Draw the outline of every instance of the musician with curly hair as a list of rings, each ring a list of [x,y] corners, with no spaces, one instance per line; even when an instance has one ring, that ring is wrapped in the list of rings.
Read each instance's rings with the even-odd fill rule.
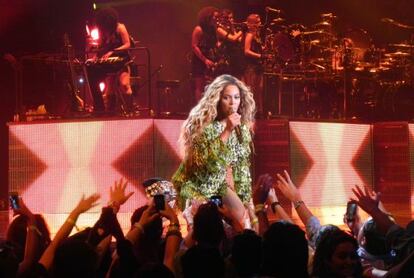
[[[132,61],[128,50],[131,46],[130,36],[125,25],[119,21],[118,12],[114,9],[109,7],[98,10],[95,17],[95,23],[99,30],[100,40],[96,55],[102,61],[107,60],[112,57],[119,58],[120,63],[124,65],[119,71],[115,72],[100,71],[93,68],[89,70],[89,77],[95,104],[95,111],[111,111],[115,109],[115,103],[118,102],[123,106],[123,110],[131,109],[132,103],[132,91],[130,79],[130,69],[128,64]],[[106,77],[108,86],[103,94],[100,91],[98,83]],[[115,90],[119,90],[120,94],[116,95],[121,99],[116,100]]]
[[[192,33],[191,42],[192,53],[191,68],[192,79],[194,90],[194,97],[197,103],[201,99],[203,90],[207,82],[213,74],[216,61],[216,51],[217,37],[216,33],[218,16],[219,16],[219,9],[209,6],[201,9],[199,12],[197,17],[198,23],[194,28]]]
[[[203,97],[191,111],[187,119],[182,126],[180,137],[181,148],[183,156],[183,161],[172,178],[173,183],[178,193],[179,204],[183,209],[192,199],[206,200],[215,195],[221,196],[224,204],[235,213],[241,223],[246,211],[243,205],[248,205],[251,201],[251,185],[250,158],[252,151],[252,137],[255,109],[255,103],[250,89],[241,81],[230,75],[221,75],[206,87]]]

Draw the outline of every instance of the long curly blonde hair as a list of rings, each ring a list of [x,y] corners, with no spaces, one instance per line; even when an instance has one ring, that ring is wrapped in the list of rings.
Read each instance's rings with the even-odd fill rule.
[[[241,122],[252,130],[253,129],[254,117],[256,110],[255,104],[251,90],[241,81],[233,76],[224,74],[214,79],[213,82],[206,86],[204,94],[202,98],[199,102],[190,112],[188,117],[185,121],[182,126],[179,140],[181,153],[185,161],[188,159],[194,141],[202,132],[205,126],[216,120],[220,120],[225,117],[219,109],[221,95],[226,87],[230,85],[234,85],[237,86],[240,92],[240,105],[237,112],[241,115]]]

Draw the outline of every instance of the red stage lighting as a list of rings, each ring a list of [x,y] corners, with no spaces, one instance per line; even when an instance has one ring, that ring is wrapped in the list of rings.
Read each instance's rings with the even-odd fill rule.
[[[99,88],[102,93],[105,91],[106,86],[105,81],[104,83],[103,81],[99,83]]]
[[[98,41],[100,37],[99,31],[98,28],[94,28],[90,31],[90,35],[93,41]]]

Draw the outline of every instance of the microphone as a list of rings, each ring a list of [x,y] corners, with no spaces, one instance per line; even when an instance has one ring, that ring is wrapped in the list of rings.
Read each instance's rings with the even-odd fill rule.
[[[279,9],[272,8],[268,6],[266,7],[265,8],[266,12],[272,11],[271,12],[279,13],[282,11]]]
[[[243,143],[243,139],[240,125],[236,125],[234,129],[235,129],[236,135],[239,142],[241,144]],[[235,108],[231,108],[230,110],[230,114],[237,113],[237,110]]]

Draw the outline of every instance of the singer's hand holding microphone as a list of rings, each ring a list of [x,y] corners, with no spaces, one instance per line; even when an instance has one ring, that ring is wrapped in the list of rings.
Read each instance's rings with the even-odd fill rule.
[[[242,143],[242,136],[240,127],[241,121],[241,115],[237,113],[236,109],[235,108],[231,108],[229,112],[229,114],[227,118],[226,128],[230,131],[231,131],[234,129],[236,131],[237,137],[240,143]]]

